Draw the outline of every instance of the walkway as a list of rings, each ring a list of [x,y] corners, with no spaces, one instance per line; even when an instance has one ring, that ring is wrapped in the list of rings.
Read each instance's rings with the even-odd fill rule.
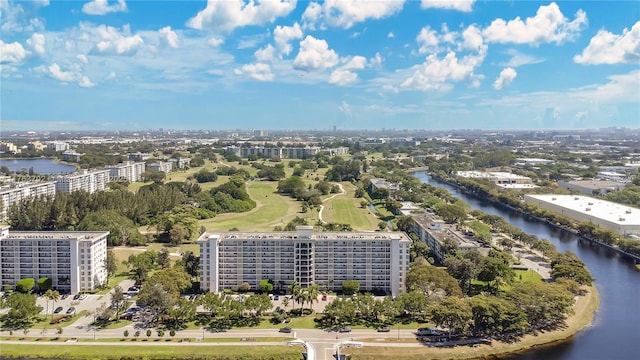
[[[340,189],[341,192],[339,193],[334,194],[334,195],[328,198],[323,200],[323,203],[329,200],[331,200],[338,196],[346,194],[346,192],[343,187],[342,184],[339,183],[337,184]],[[322,215],[324,209],[324,205],[320,205],[319,214],[318,212],[319,221],[323,223],[323,224],[327,224],[326,223],[323,218]]]

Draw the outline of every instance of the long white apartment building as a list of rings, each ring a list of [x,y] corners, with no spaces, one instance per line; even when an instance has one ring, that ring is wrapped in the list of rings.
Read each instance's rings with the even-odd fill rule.
[[[132,162],[128,161],[109,167],[110,177],[112,181],[118,181],[125,180],[129,182],[133,182],[142,181],[142,175],[145,171],[146,166],[144,162]]]
[[[84,169],[79,172],[67,175],[58,176],[55,181],[56,191],[61,191],[69,193],[77,191],[85,191],[89,193],[106,190],[108,182],[110,182],[110,170],[106,169],[102,170],[88,170]]]
[[[43,196],[55,196],[56,189],[55,184],[52,180],[48,182],[19,182],[13,183],[4,187],[0,187],[0,201],[1,199],[0,219],[5,219],[9,208],[13,205],[18,203],[26,199]]]
[[[548,194],[542,194],[538,195],[532,194],[524,196],[525,202],[533,204],[547,210],[553,211],[559,214],[567,216],[579,222],[589,222],[623,236],[636,235],[640,235],[640,209],[635,208],[607,201],[585,196]]]
[[[107,237],[110,232],[82,231],[71,231],[67,232],[47,231],[30,232],[22,231],[9,231],[9,226],[0,226],[0,287],[7,285],[14,287],[19,280],[25,278],[34,278],[37,282],[39,278],[46,277],[52,280],[52,288],[64,293],[74,294],[83,291],[93,290],[106,282],[107,274],[104,265],[107,254]]]
[[[396,296],[405,290],[405,280],[409,265],[409,252],[411,240],[404,232],[314,232],[312,226],[298,226],[295,232],[206,232],[199,236],[201,277],[201,290],[219,292],[247,283],[256,290],[261,279],[271,279],[277,287],[281,284],[286,288],[294,281],[304,287],[314,284],[333,290],[341,290],[343,280],[358,280],[361,290],[371,291],[380,290]]]
[[[148,164],[147,167],[150,170],[163,172],[167,174],[171,172],[173,169],[173,165],[171,162],[167,161],[160,161],[150,164]]]

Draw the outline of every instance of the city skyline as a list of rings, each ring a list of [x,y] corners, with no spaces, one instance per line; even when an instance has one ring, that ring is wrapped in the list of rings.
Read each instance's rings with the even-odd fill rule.
[[[226,129],[230,128],[291,129],[437,129],[572,129],[640,126],[640,3],[628,1],[551,2],[407,1],[328,1],[319,3],[302,1],[245,2],[241,0],[176,2],[108,0],[62,2],[42,0],[29,2],[2,0],[0,4],[1,95],[0,130],[102,130],[164,128]]]

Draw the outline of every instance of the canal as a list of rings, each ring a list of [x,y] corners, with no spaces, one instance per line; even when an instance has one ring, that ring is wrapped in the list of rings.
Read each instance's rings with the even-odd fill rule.
[[[508,357],[509,360],[561,360],[640,359],[640,271],[636,270],[632,262],[621,257],[614,252],[578,239],[575,235],[562,231],[542,222],[528,219],[524,216],[460,192],[452,186],[436,181],[423,172],[413,173],[422,182],[445,189],[471,206],[486,213],[501,216],[509,223],[520,228],[527,233],[534,235],[541,239],[548,239],[561,251],[569,250],[576,254],[586,265],[596,280],[595,284],[600,294],[600,307],[596,314],[592,325],[579,333],[572,339],[562,343],[536,349],[520,354]]]

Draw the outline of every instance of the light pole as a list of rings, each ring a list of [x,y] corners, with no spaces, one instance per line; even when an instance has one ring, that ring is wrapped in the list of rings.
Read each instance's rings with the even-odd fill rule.
[[[400,322],[398,322],[397,328],[397,332],[398,340],[400,339]]]

